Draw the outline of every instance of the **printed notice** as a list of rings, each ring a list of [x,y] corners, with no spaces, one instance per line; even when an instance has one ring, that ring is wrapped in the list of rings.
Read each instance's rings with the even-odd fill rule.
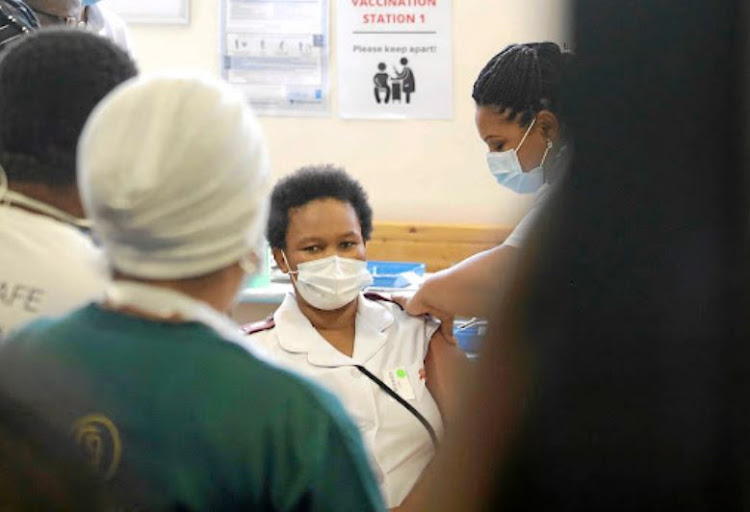
[[[329,111],[328,44],[328,0],[222,0],[222,23],[221,42],[223,75],[228,82],[241,89],[259,114],[300,116],[315,115],[327,115]]]
[[[452,117],[452,71],[451,0],[340,0],[337,7],[339,110],[342,118],[412,119],[448,119]]]

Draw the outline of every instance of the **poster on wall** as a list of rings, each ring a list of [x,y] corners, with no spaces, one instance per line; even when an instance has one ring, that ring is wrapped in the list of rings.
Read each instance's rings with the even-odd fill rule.
[[[106,5],[122,16],[126,22],[136,24],[188,24],[190,17],[189,11],[190,5],[189,0],[107,0]]]
[[[339,0],[337,7],[337,25],[339,104],[340,116],[344,118],[388,119],[450,119],[452,115],[452,73],[451,0]]]
[[[221,36],[222,72],[225,79],[243,91],[250,102],[260,115],[316,116],[329,115],[328,25],[329,0],[221,0]]]

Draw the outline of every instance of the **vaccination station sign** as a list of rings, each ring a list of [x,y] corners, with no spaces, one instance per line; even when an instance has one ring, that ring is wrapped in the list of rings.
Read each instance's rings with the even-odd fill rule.
[[[339,111],[341,117],[355,119],[450,119],[452,115],[452,55],[451,32],[451,0],[340,0],[337,4],[337,39]]]

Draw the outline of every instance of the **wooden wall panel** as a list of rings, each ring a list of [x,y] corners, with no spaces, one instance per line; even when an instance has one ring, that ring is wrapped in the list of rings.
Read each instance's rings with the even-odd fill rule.
[[[367,246],[368,259],[391,261],[412,261],[425,263],[428,272],[434,272],[448,267],[475,253],[497,246],[511,233],[512,227],[496,225],[482,225],[388,222],[379,222],[375,221],[373,235]]]

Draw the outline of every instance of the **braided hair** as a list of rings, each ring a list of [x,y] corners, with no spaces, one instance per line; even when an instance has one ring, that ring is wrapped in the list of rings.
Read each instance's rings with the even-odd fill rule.
[[[562,51],[557,44],[550,42],[539,42],[535,43],[512,44],[493,57],[485,66],[474,83],[472,96],[478,106],[494,107],[499,112],[508,111],[508,120],[512,121],[518,116],[521,125],[526,127],[540,110],[549,110],[558,117],[562,125],[560,94],[561,84],[570,67],[572,54]]]
[[[22,1],[18,0],[0,0],[0,52],[2,52],[8,44],[29,33],[33,30],[40,28],[40,23],[33,11]]]

